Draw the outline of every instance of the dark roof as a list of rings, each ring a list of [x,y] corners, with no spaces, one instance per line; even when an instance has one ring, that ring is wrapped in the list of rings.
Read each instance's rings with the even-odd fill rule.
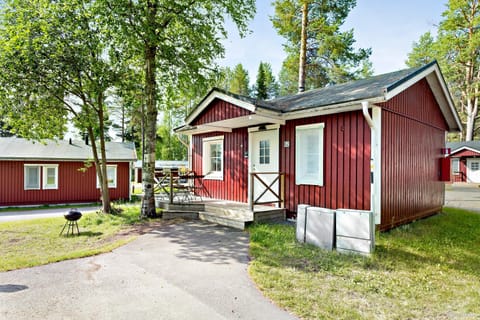
[[[399,86],[436,63],[435,61],[421,67],[406,69],[398,71],[375,76],[366,79],[358,80],[311,90],[293,95],[278,98],[266,101],[258,101],[257,105],[270,109],[286,112],[297,111],[306,109],[338,104],[383,96],[383,95]]]
[[[464,148],[468,148],[476,151],[480,153],[480,141],[462,141],[458,142],[447,142],[446,145],[447,148],[450,148],[452,153],[456,151]]]
[[[71,145],[69,141],[61,140],[58,141],[48,140],[43,143],[14,137],[2,137],[0,140],[0,160],[37,160],[58,161],[62,160],[69,161],[81,161],[93,159],[93,155],[91,145],[86,145],[84,141],[72,141]],[[133,142],[121,143],[123,142],[106,142],[106,153],[108,161],[132,161],[136,160],[136,154],[135,147]]]

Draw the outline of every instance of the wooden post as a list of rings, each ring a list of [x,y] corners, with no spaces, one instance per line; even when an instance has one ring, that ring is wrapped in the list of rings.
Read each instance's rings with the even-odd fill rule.
[[[253,213],[254,209],[254,173],[250,173],[250,205],[250,209]]]
[[[281,208],[285,208],[285,201],[284,194],[285,190],[284,185],[284,177],[285,179],[284,173],[279,173],[280,175],[280,206]]]
[[[170,204],[173,204],[173,194],[174,196],[173,189],[173,179],[172,170],[170,170],[169,175],[169,196]]]

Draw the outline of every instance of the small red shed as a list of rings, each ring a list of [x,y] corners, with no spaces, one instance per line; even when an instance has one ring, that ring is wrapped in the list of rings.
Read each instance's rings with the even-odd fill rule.
[[[446,147],[450,149],[449,157],[451,160],[452,182],[480,183],[480,141],[462,141],[460,142],[448,142]]]
[[[444,184],[441,180],[440,160],[443,156],[446,132],[457,132],[462,127],[437,62],[433,62],[422,67],[408,69],[265,101],[261,101],[215,89],[211,90],[186,119],[186,124],[176,130],[191,136],[190,164],[194,171],[205,176],[203,182],[211,197],[247,203],[273,202],[281,197],[288,213],[295,213],[299,204],[336,209],[372,210],[380,230],[385,230],[440,211],[444,201]]]
[[[14,137],[0,137],[0,144],[0,202],[0,206],[94,202],[100,202],[100,192],[97,181],[91,146],[81,141],[48,141],[42,143]],[[111,200],[130,199],[130,185],[133,163],[136,159],[134,143],[106,142],[107,162],[107,170]]]

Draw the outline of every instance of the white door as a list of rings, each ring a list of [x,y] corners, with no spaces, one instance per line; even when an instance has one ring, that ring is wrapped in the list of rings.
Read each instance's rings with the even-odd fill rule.
[[[476,183],[480,183],[480,158],[468,158],[467,161],[467,182]]]
[[[279,133],[278,129],[271,129],[273,130],[255,131],[251,132],[251,140],[250,151],[251,157],[250,166],[250,172],[254,173],[258,173],[259,178],[268,186],[278,177],[279,167]],[[254,201],[260,202],[277,201],[278,197],[274,196],[272,190],[277,194],[279,194],[279,182],[277,181],[272,185],[270,190],[258,179],[254,179],[253,191],[254,197]]]

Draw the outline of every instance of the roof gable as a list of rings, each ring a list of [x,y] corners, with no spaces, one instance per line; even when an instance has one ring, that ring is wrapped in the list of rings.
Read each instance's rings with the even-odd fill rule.
[[[448,142],[446,143],[446,147],[451,149],[451,151],[450,156],[466,150],[471,151],[475,153],[479,153],[480,155],[480,141],[461,141],[459,142]]]
[[[185,122],[189,125],[193,123],[196,118],[216,99],[219,99],[230,103],[251,112],[254,112],[256,108],[256,99],[240,95],[234,94],[218,88],[213,88],[205,97],[191,112],[187,117]]]
[[[15,137],[2,137],[0,140],[0,160],[36,160],[59,161],[68,161],[93,159],[93,155],[91,145],[87,145],[82,141],[74,141],[71,142],[63,140],[56,141],[50,140],[45,141],[45,143],[37,142]],[[106,142],[106,147],[107,159],[110,161],[132,161],[136,160],[136,153],[134,143],[110,142]]]

